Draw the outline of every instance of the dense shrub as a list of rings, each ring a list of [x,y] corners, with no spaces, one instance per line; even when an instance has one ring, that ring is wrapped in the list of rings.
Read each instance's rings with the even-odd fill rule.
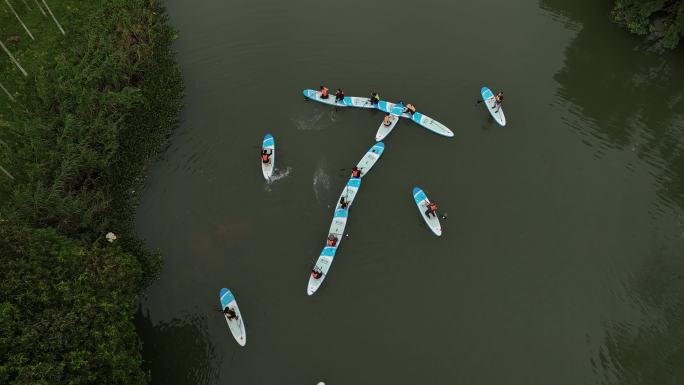
[[[133,321],[137,296],[158,271],[159,256],[144,250],[133,228],[136,193],[146,169],[175,127],[182,96],[181,78],[170,47],[174,34],[156,0],[134,2],[125,0],[96,1],[66,0],[59,2],[48,2],[68,33],[62,36],[51,21],[33,8],[15,7],[37,39],[8,39],[24,33],[14,16],[0,9],[0,39],[16,43],[6,43],[30,76],[24,77],[4,55],[0,61],[0,78],[13,96],[13,102],[0,91],[0,163],[15,179],[0,173],[0,325],[0,384],[139,384],[147,382],[141,367],[139,340],[134,332]],[[119,237],[112,245],[104,241],[104,235],[111,230]]]
[[[616,0],[612,13],[613,20],[624,25],[631,32],[642,35],[651,34],[661,44],[667,48],[673,48],[677,46],[684,34],[684,1],[680,0]]]

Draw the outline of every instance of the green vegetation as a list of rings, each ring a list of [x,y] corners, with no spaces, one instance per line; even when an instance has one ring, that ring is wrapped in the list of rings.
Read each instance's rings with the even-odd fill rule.
[[[684,34],[684,1],[680,0],[615,0],[615,4],[612,13],[612,17],[614,21],[625,26],[630,32],[642,35],[651,34],[654,39],[665,48],[673,48],[677,46]]]
[[[134,2],[123,0],[77,0],[45,1],[67,33],[63,35],[47,12],[43,16],[36,1],[9,1],[36,40],[32,40],[3,0],[0,4],[0,39],[28,74],[24,76],[4,51],[0,50],[0,81],[12,97],[0,89],[0,262],[0,384],[145,384],[148,378],[141,366],[140,345],[133,323],[138,295],[159,270],[160,256],[144,250],[132,227],[137,194],[145,170],[176,125],[183,90],[180,74],[170,49],[173,33],[157,0]],[[111,245],[103,237],[110,231],[118,236]]]

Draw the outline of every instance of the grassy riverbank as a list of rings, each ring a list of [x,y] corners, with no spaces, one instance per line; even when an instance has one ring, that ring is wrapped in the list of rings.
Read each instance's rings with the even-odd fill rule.
[[[156,156],[176,124],[182,96],[182,81],[170,47],[174,35],[157,1],[46,1],[67,34],[63,35],[49,15],[44,16],[34,1],[9,1],[36,39],[32,40],[7,6],[0,2],[0,38],[26,72],[26,77],[4,52],[0,52],[0,81],[12,97],[0,92],[0,190],[0,383],[15,384],[146,384],[148,375],[141,369],[140,343],[132,323],[138,295],[155,275],[160,262],[159,255],[144,250],[133,229],[134,210],[145,169]],[[111,245],[103,237],[111,230],[118,238]]]

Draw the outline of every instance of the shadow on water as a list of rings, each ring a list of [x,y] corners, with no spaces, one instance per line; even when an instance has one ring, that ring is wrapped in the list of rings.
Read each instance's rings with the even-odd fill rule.
[[[208,334],[205,320],[198,318],[187,320],[175,319],[169,322],[152,323],[148,314],[144,316],[140,308],[136,318],[139,335],[144,336],[143,355],[145,370],[151,373],[151,384],[183,384],[194,385],[215,383],[219,375],[219,369],[215,365],[217,361],[215,349]]]
[[[585,137],[589,136],[599,140],[584,140],[587,145],[595,147],[597,141],[596,156],[602,157],[606,148],[634,151],[640,159],[651,165],[658,184],[659,194],[664,204],[678,211],[684,206],[684,48],[663,54],[649,52],[649,44],[641,37],[633,37],[608,20],[611,2],[543,0],[541,6],[578,33],[566,50],[564,66],[555,76],[559,89],[558,97],[571,114],[567,123]],[[627,301],[637,310],[641,318],[630,324],[611,323],[602,348],[591,361],[596,372],[603,373],[601,383],[674,385],[684,383],[684,266],[682,259],[684,226],[680,219],[681,235],[658,235],[654,254],[647,259],[644,267],[629,285]]]
[[[612,1],[598,2],[588,0],[580,1],[543,0],[540,6],[579,32],[566,50],[564,66],[554,77],[559,84],[559,97],[573,117],[568,119],[567,123],[577,129],[580,134],[597,137],[604,147],[633,150],[641,159],[657,167],[659,174],[655,175],[660,184],[660,195],[664,200],[684,205],[684,92],[684,49],[663,53],[650,52],[650,45],[643,37],[630,35],[620,27],[610,22],[609,15]],[[597,149],[596,155],[601,157],[602,149]]]

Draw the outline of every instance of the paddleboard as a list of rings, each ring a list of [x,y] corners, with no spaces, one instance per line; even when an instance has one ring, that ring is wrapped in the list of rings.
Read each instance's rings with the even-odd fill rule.
[[[394,105],[393,103],[382,100],[378,102],[378,104],[377,108],[382,111],[388,113],[390,113]]]
[[[351,96],[353,97],[345,97],[344,100],[343,100],[346,106],[353,107],[370,109],[374,109],[378,107],[377,106],[372,104],[370,98],[359,97],[355,97]]]
[[[419,125],[433,132],[443,136],[449,137],[453,137],[454,135],[452,131],[441,123],[419,112],[416,112],[412,115],[408,113],[403,113],[402,116],[410,119]]]
[[[315,270],[322,272],[322,276],[319,278],[314,278],[312,269],[312,274],[310,274],[307,290],[307,295],[313,295],[318,289],[327,275],[334,258],[337,250],[344,236],[344,231],[348,217],[348,210],[340,209],[335,211],[335,213],[329,230],[328,235],[333,235],[337,237],[337,243],[333,246],[329,246],[326,238],[326,243],[314,267]]]
[[[346,210],[349,210],[358,191],[360,187],[361,183],[361,178],[350,178],[343,190],[337,202],[336,206],[336,210],[342,209],[340,201],[343,196],[347,204]]]
[[[384,124],[384,119],[381,123],[379,128],[376,134],[376,141],[380,141],[384,139],[394,128],[399,120],[399,116],[393,115],[394,114],[389,114],[391,122],[389,126],[388,126]]]
[[[499,125],[504,126],[506,125],[506,119],[503,111],[500,105],[497,110],[495,96],[492,92],[488,87],[481,87],[481,95],[484,102],[488,110],[491,115]]]
[[[220,299],[222,312],[229,306],[236,314],[238,319],[229,320],[227,315],[224,313],[224,317],[233,336],[240,346],[245,346],[246,342],[246,331],[242,317],[234,296],[230,290],[226,288],[222,288],[220,291]]]
[[[263,139],[262,146],[262,150],[269,150],[271,155],[270,154],[269,162],[265,163],[261,160],[262,168],[262,172],[265,179],[269,180],[272,175],[274,171],[275,159],[275,144],[273,136],[269,134],[266,134]]]
[[[366,175],[379,159],[383,153],[385,146],[383,142],[378,142],[370,148],[366,154],[362,158],[358,163],[356,167],[362,172],[361,176],[362,178]]]
[[[302,91],[306,98],[322,103],[338,107],[346,107],[347,105],[345,104],[344,99],[338,102],[337,103],[333,93],[329,93],[328,99],[323,99],[319,96],[321,96],[321,92],[310,89],[306,89]]]
[[[423,190],[418,187],[413,187],[413,197],[416,204],[421,215],[428,226],[432,231],[436,235],[440,237],[442,232],[440,223],[437,215],[428,217],[425,213],[427,209],[430,202]]]

